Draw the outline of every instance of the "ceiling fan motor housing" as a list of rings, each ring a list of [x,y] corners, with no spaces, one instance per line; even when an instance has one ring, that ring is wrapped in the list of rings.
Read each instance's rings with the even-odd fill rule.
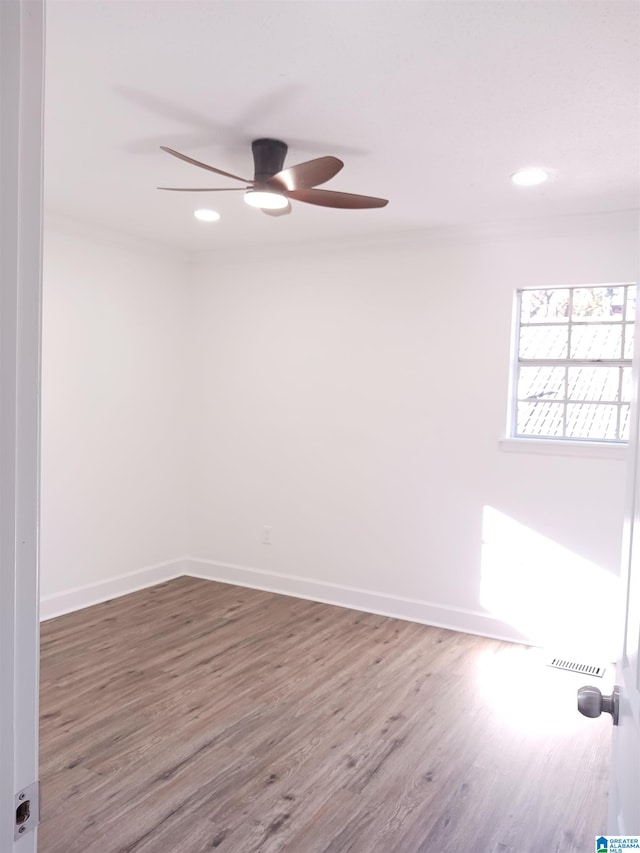
[[[268,138],[262,138],[252,141],[252,150],[253,154],[255,171],[254,178],[254,184],[259,185],[263,184],[270,178],[282,170],[285,158],[289,147],[282,141]]]

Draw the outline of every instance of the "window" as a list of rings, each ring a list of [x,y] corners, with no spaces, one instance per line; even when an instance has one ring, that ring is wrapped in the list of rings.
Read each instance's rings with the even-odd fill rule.
[[[517,356],[515,366],[511,435],[515,437],[618,443],[628,441],[631,392],[631,366],[635,324],[636,284],[617,284],[609,286],[585,286],[518,291],[517,304]]]

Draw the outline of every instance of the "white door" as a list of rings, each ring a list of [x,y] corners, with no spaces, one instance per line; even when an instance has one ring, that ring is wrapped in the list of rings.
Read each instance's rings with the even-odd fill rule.
[[[628,465],[628,483],[622,553],[622,593],[621,620],[624,624],[621,648],[617,666],[616,681],[619,688],[619,719],[613,733],[613,754],[609,802],[609,835],[640,835],[640,673],[639,660],[640,632],[640,408],[640,335],[636,335],[634,361],[634,395]]]
[[[44,0],[0,0],[0,852],[5,853],[32,853],[36,850],[37,798],[38,756],[38,550],[39,440],[42,189],[42,121],[44,54]]]

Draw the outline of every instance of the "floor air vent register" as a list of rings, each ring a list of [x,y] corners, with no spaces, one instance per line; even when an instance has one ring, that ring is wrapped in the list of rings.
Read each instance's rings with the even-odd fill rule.
[[[549,661],[547,665],[551,667],[578,673],[589,676],[602,678],[606,670],[606,666],[582,663],[556,657],[552,657]]]

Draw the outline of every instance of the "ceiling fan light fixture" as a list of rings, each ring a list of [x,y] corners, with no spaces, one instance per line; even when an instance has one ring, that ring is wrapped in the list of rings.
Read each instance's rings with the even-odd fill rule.
[[[283,195],[278,193],[267,191],[262,191],[250,190],[245,193],[244,201],[251,206],[258,208],[275,210],[287,207],[288,199]]]
[[[208,209],[199,209],[194,212],[194,217],[201,221],[208,222],[214,222],[220,220],[220,214],[215,211]]]
[[[539,167],[529,167],[517,171],[511,175],[511,182],[517,186],[526,187],[539,185],[547,181],[551,176],[549,171]]]

